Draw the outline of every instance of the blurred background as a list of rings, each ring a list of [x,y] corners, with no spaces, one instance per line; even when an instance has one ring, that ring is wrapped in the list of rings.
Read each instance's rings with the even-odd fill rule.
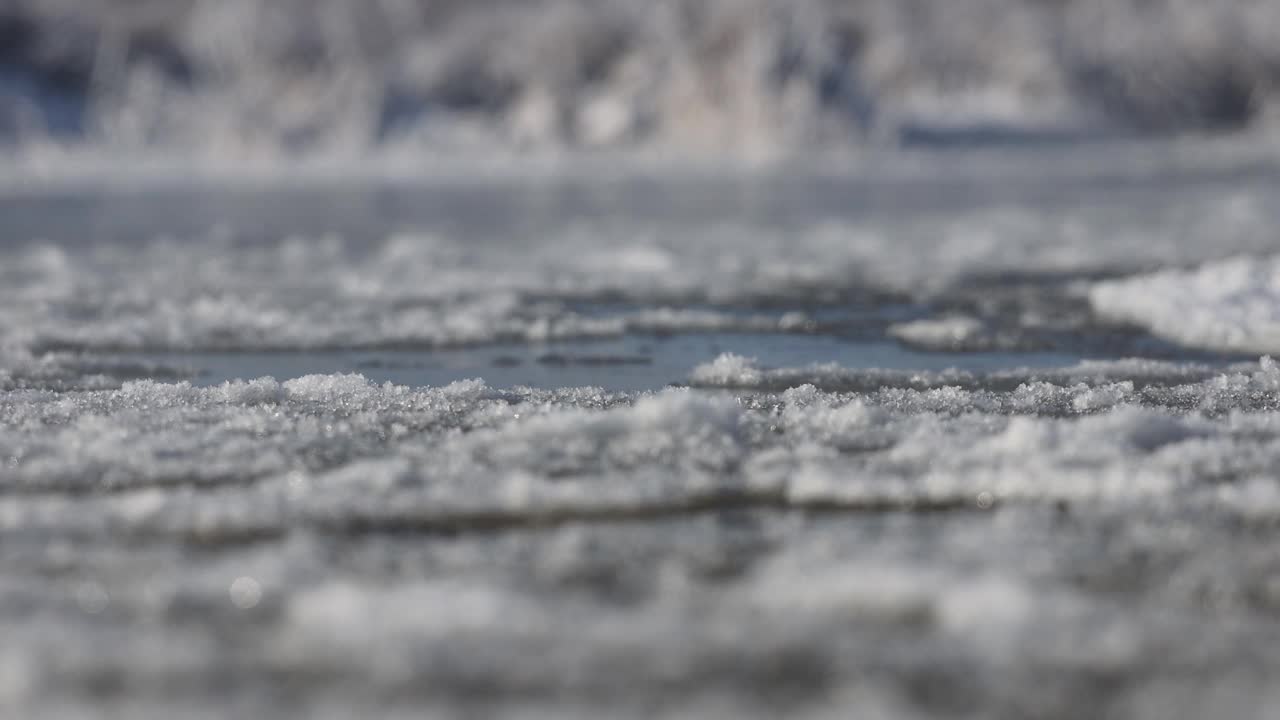
[[[552,153],[621,148],[688,156],[760,158],[898,145],[963,145],[1183,133],[1274,132],[1280,125],[1280,15],[1273,0],[607,0],[0,0],[0,142],[11,157],[76,149],[134,154],[141,149],[223,162],[324,157],[346,160],[384,153],[416,158],[452,153]]]

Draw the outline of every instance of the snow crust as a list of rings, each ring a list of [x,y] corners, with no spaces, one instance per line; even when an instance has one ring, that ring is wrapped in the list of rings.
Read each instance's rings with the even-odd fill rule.
[[[829,502],[871,505],[881,502],[966,503],[985,491],[997,500],[1162,495],[1193,484],[1207,465],[1242,481],[1261,476],[1275,459],[1268,429],[1280,404],[1280,373],[1269,359],[1263,366],[1196,380],[1169,374],[1149,374],[1141,388],[1117,375],[1086,379],[1078,367],[1017,383],[961,386],[939,383],[864,392],[826,391],[796,375],[786,391],[738,397],[678,389],[637,396],[589,389],[496,391],[475,380],[426,389],[371,384],[358,374],[309,376],[281,383],[268,378],[204,388],[144,381],[126,382],[120,389],[76,392],[8,391],[0,408],[7,528],[21,532],[34,518],[20,511],[32,492],[46,508],[66,508],[57,521],[101,529],[103,522],[123,522],[127,530],[185,529],[168,511],[207,499],[210,511],[226,500],[226,522],[264,522],[263,531],[282,532],[294,523],[490,523],[517,525],[567,516],[693,509],[713,500],[764,506]],[[67,493],[124,510],[137,509],[136,497],[155,497],[161,504],[138,516],[79,512]],[[716,371],[727,372],[738,359],[720,358]],[[741,386],[754,375],[739,370],[732,383]]]
[[[588,388],[494,390],[478,379],[432,388],[377,385],[358,375],[313,375],[282,382],[265,377],[207,388],[141,379],[110,389],[0,391],[0,542],[5,607],[30,607],[35,616],[0,614],[7,638],[0,703],[14,709],[67,701],[68,718],[104,675],[122,677],[141,706],[111,695],[106,706],[158,718],[179,679],[238,671],[244,702],[260,715],[280,712],[266,689],[288,680],[326,713],[386,707],[389,693],[415,708],[533,708],[574,716],[574,698],[622,692],[622,715],[647,713],[657,701],[709,713],[759,713],[733,698],[762,677],[799,691],[812,713],[860,708],[897,717],[937,717],[909,690],[913,681],[963,661],[973,672],[958,698],[999,707],[1012,679],[1048,681],[1031,668],[1088,666],[1122,674],[1147,672],[1171,656],[1210,679],[1273,666],[1270,621],[1249,614],[1266,592],[1267,543],[1221,529],[1275,522],[1274,468],[1280,463],[1280,369],[1270,360],[1225,371],[1157,362],[1090,363],[1055,371],[955,379],[940,373],[858,392],[853,369],[763,370],[747,359],[725,356],[693,372],[702,382],[754,389],[743,394],[692,388],[629,395]],[[1138,717],[1157,717],[1176,689],[1130,685],[1088,702],[1136,704]],[[867,685],[857,678],[886,660],[855,649],[874,636],[903,652],[889,682]],[[1139,593],[1124,583],[1147,583],[1141,618],[1115,606],[1114,593]],[[1251,691],[1209,705],[1247,711],[1268,697]],[[1057,706],[1054,684],[1026,696]],[[831,697],[810,684],[818,671],[840,694]],[[1208,616],[1199,598],[1207,586],[1220,598]],[[1143,554],[1169,572],[1133,566]],[[484,700],[465,694],[483,676]]]

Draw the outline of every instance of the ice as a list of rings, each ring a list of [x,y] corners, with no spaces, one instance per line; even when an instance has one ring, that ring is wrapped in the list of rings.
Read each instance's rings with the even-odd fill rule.
[[[0,717],[599,717],[872,717],[1268,717],[1280,658],[1276,467],[1280,465],[1280,369],[1266,346],[1220,339],[1265,337],[1276,241],[1275,168],[1269,136],[1122,141],[988,153],[874,153],[846,167],[804,162],[749,171],[614,169],[610,147],[674,147],[695,132],[740,139],[752,152],[813,144],[854,127],[807,91],[841,83],[812,65],[835,47],[800,42],[846,10],[861,34],[858,81],[874,100],[869,131],[940,142],[938,114],[969,96],[947,132],[994,112],[1017,128],[1059,93],[1076,108],[1104,85],[1107,103],[1091,120],[1148,132],[1228,125],[1237,88],[1269,74],[1266,11],[1220,47],[1217,24],[1262,4],[1181,7],[1186,28],[1113,4],[966,0],[955,3],[667,3],[652,12],[692,12],[655,31],[624,3],[322,3],[306,8],[242,0],[115,8],[120,33],[153,22],[124,77],[97,74],[93,127],[64,141],[73,184],[51,192],[19,161],[0,194]],[[282,143],[300,164],[337,148],[327,180],[285,164],[286,183],[200,189],[209,165],[174,151],[179,181],[139,188],[130,169],[106,162],[101,179],[82,174],[80,152],[126,152],[143,165],[177,143],[236,167],[252,145],[270,165]],[[452,169],[403,153],[412,182],[366,183],[372,155],[410,148],[439,125],[482,145],[512,141],[533,155],[498,173],[466,149]],[[32,0],[13,5],[35,42],[9,52],[43,54],[58,37],[100,37],[108,4]],[[614,78],[580,73],[579,45],[617,12],[607,47],[641,55]],[[466,77],[476,68],[506,68],[480,98],[414,79]],[[665,88],[693,94],[667,124],[632,121]],[[382,136],[363,123],[402,100],[432,108]],[[404,13],[395,42],[347,45],[379,13]],[[193,71],[180,88],[142,71],[158,54]],[[535,156],[547,146],[597,149],[548,172]],[[994,32],[991,42],[956,48],[941,40],[965,23]],[[1069,89],[1039,82],[1082,60],[1101,57]],[[701,74],[724,63],[727,95],[701,97]],[[374,92],[391,67],[407,98]],[[651,30],[673,62],[647,66]],[[941,67],[969,79],[950,89],[930,84]],[[1186,99],[1182,114],[1156,112],[1170,92]],[[779,121],[769,102],[781,92],[792,115]],[[569,40],[528,48],[558,28]]]
[[[967,349],[971,350],[992,348],[996,344],[981,321],[972,317],[958,315],[944,318],[920,320],[892,325],[888,328],[889,335],[909,344],[930,349]]]
[[[1206,523],[1267,523],[1276,515],[1271,471],[1280,460],[1280,400],[1274,362],[1207,377],[1124,363],[1078,368],[1004,390],[995,385],[850,393],[803,385],[782,392],[742,395],[683,389],[641,394],[491,389],[478,380],[431,389],[374,384],[354,375],[314,375],[281,383],[268,378],[207,388],[139,380],[111,390],[6,392],[0,456],[7,458],[0,521],[8,567],[28,584],[0,583],[6,602],[44,607],[29,627],[5,632],[25,653],[27,669],[3,687],[13,708],[40,701],[56,678],[65,699],[89,692],[104,673],[127,677],[133,692],[151,695],[181,679],[241,667],[249,687],[268,687],[288,676],[312,701],[350,709],[382,706],[388,692],[414,700],[423,678],[448,691],[431,699],[453,709],[470,703],[462,689],[483,679],[490,709],[516,700],[551,711],[565,698],[620,691],[638,708],[657,699],[697,708],[707,692],[731,694],[762,677],[818,699],[817,677],[842,688],[842,702],[860,708],[857,678],[869,668],[895,667],[893,678],[924,676],[964,659],[974,670],[958,697],[996,703],[1019,666],[1087,667],[1128,676],[1172,653],[1207,677],[1241,667],[1240,646],[1256,649],[1248,667],[1271,667],[1269,621],[1239,608],[1267,585],[1242,571],[1218,579],[1220,604],[1206,616],[1199,595],[1222,561],[1238,568],[1268,561],[1261,544],[1224,560]],[[1103,588],[1137,582],[1161,609],[1134,619]],[[859,637],[891,638],[903,657],[891,664],[857,649]],[[896,679],[877,687],[915,716],[932,717]],[[41,573],[58,566],[75,567],[94,584],[65,586]],[[1207,413],[1163,403],[1166,397],[1236,404]],[[1173,581],[1134,562],[1145,552],[1179,569]],[[1125,702],[1156,701],[1168,693],[1139,686],[1120,693]],[[145,619],[148,624],[121,634],[109,622]],[[1145,368],[1148,385],[1113,378]],[[1056,689],[1040,687],[1033,696],[1052,704]],[[205,560],[190,561],[188,547],[204,548]],[[269,693],[251,706],[270,713]],[[722,370],[750,363],[721,358]]]
[[[620,698],[622,716],[649,714],[653,704],[767,716],[732,698],[764,687],[775,702],[819,715],[834,708],[893,708],[892,716],[939,717],[912,688],[966,666],[965,682],[946,686],[950,703],[1141,704],[1167,702],[1174,690],[1127,681],[1086,701],[1063,697],[1098,671],[1132,679],[1174,663],[1205,683],[1280,666],[1271,629],[1273,549],[1261,527],[1275,519],[1273,469],[1280,460],[1280,380],[1270,359],[1226,370],[1152,362],[1091,363],[1007,382],[978,373],[966,384],[848,391],[801,383],[779,392],[672,389],[649,393],[492,388],[477,379],[426,389],[376,383],[350,373],[239,381],[208,388],[145,380],[110,389],[9,390],[0,395],[0,555],[7,569],[0,591],[6,607],[32,608],[20,623],[5,619],[7,646],[23,648],[23,669],[0,686],[7,707],[36,708],[53,694],[73,709],[90,699],[149,718],[169,711],[169,699],[205,705],[197,677],[234,676],[244,704],[262,717],[282,713],[272,689],[287,681],[309,705],[352,711],[388,708],[388,696],[413,708],[523,710],[570,715],[597,693]],[[764,370],[731,355],[713,363],[725,382],[805,375],[809,371]],[[120,678],[130,693],[100,699],[102,677]],[[1253,709],[1253,693],[1209,706]]]
[[[180,250],[172,243],[155,242],[138,249],[101,250],[71,255],[41,245],[16,253],[19,263],[48,251],[61,259],[41,277],[14,270],[20,281],[0,292],[9,301],[1,312],[0,342],[15,349],[178,350],[222,350],[454,346],[497,341],[543,341],[567,338],[617,337],[630,332],[727,331],[803,331],[805,318],[796,313],[775,317],[684,307],[647,307],[601,316],[584,315],[567,304],[570,299],[620,291],[646,298],[679,297],[693,285],[692,274],[658,273],[644,264],[620,264],[606,276],[599,265],[601,250],[585,238],[564,247],[551,247],[542,261],[518,264],[501,248],[463,254],[463,240],[391,237],[378,252],[360,259],[353,243],[286,239],[274,247],[240,253],[216,239]],[[754,272],[750,267],[740,272],[729,269],[722,283]],[[534,294],[553,295],[543,302],[527,302],[521,297]]]
[[[1207,264],[1188,270],[1172,269],[1125,279],[1100,283],[1090,289],[1089,298],[1095,309],[1103,316],[1115,321],[1140,325],[1163,337],[1188,346],[1215,350],[1257,353],[1280,351],[1280,261],[1273,257],[1237,257]]]
[[[424,526],[558,521],[558,517],[682,512],[716,501],[766,506],[790,502],[961,501],[987,491],[994,499],[1099,496],[1115,499],[1131,492],[1173,492],[1210,464],[1235,478],[1261,472],[1274,458],[1254,432],[1274,433],[1240,411],[1272,413],[1280,403],[1273,365],[1245,373],[1224,374],[1197,381],[1165,376],[1136,390],[1133,381],[1082,382],[1072,369],[1016,385],[940,386],[847,393],[802,384],[780,394],[738,399],[678,389],[637,396],[596,391],[496,391],[475,380],[427,390],[370,383],[358,375],[309,376],[282,383],[265,379],[206,388],[149,381],[127,382],[120,389],[77,393],[9,392],[4,403],[0,456],[6,458],[5,485],[12,492],[123,493],[122,499],[151,488],[207,487],[229,500],[258,496],[281,514],[275,521],[332,524],[420,523]],[[136,503],[119,503],[122,522],[163,515],[172,499],[146,495],[151,512],[138,513]],[[179,506],[200,498],[180,493]],[[1260,452],[1241,452],[1242,441]]]
[[[696,384],[726,386],[753,386],[759,384],[765,376],[756,365],[755,360],[730,353],[724,353],[711,362],[697,367],[691,372],[690,381]]]
[[[1273,361],[1267,356],[1258,364],[1237,364],[1231,367],[1235,372],[1224,374],[1207,365],[1150,360],[1084,361],[1072,366],[1053,368],[1012,368],[983,373],[950,369],[939,371],[917,371],[843,367],[834,363],[821,363],[803,367],[764,368],[754,359],[727,353],[692,369],[689,380],[692,386],[777,391],[808,385],[831,391],[863,391],[886,397],[971,397],[988,395],[988,390],[1012,391],[1011,400],[1030,402],[1023,409],[1058,407],[1044,399],[1069,392],[1072,404],[1082,409],[1096,402],[1105,403],[1105,397],[1126,397],[1139,385],[1144,392],[1169,394],[1193,387],[1194,400],[1216,398],[1215,389],[1242,385],[1251,391],[1267,387],[1275,378]],[[1213,379],[1206,387],[1183,384]],[[1192,395],[1185,395],[1182,402],[1192,401]]]
[[[15,242],[0,248],[0,352],[16,358],[1,370],[6,387],[64,378],[60,367],[85,351],[165,352],[345,349],[416,349],[682,333],[815,333],[858,331],[890,336],[927,351],[1057,350],[1115,309],[1099,305],[1109,283],[1089,291],[1094,276],[1148,272],[1152,259],[1210,268],[1223,257],[1266,252],[1276,220],[1269,175],[1228,183],[1186,167],[1154,180],[1118,153],[1094,174],[1026,180],[1020,174],[1040,166],[1028,155],[1011,178],[982,169],[955,170],[931,181],[864,180],[768,174],[745,180],[683,178],[672,182],[559,180],[542,187],[509,179],[492,189],[471,187],[283,193],[277,208],[246,197],[208,200],[178,192],[162,213],[140,200],[73,195],[40,214],[36,205],[9,198]],[[929,313],[889,317],[864,309],[886,301],[930,303]],[[957,188],[986,187],[994,198],[945,212]],[[381,218],[382,206],[425,207],[402,228]],[[292,230],[289,219],[344,231]],[[84,227],[100,227],[109,238],[83,241]],[[1143,189],[1106,191],[1106,182],[1132,183]],[[1104,188],[1061,194],[1061,185]],[[1127,180],[1106,180],[1121,169],[1137,175]],[[1165,203],[1148,182],[1177,196]],[[126,368],[102,368],[105,376],[127,375]],[[1007,278],[997,290],[985,282],[992,277]],[[1266,301],[1249,310],[1261,321]],[[805,210],[773,213],[775,205]]]

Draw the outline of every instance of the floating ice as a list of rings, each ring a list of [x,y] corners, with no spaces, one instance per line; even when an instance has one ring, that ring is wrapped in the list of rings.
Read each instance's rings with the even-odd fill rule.
[[[990,349],[996,344],[984,324],[978,319],[966,316],[957,315],[943,318],[919,320],[891,325],[888,329],[889,335],[906,343],[928,349],[949,350],[973,350]]]
[[[1137,277],[1099,283],[1090,290],[1089,299],[1099,314],[1112,320],[1140,325],[1159,335],[1188,346],[1235,352],[1280,352],[1280,258],[1239,257],[1203,265],[1193,270],[1165,270]]]
[[[19,266],[10,273],[17,279],[0,291],[6,302],[0,313],[0,344],[21,350],[223,350],[454,346],[484,342],[553,340],[567,338],[616,337],[631,332],[746,331],[793,331],[804,328],[803,315],[775,317],[690,308],[638,307],[604,315],[583,314],[568,304],[573,298],[620,290],[650,296],[678,296],[694,284],[693,275],[667,274],[658,279],[644,266],[619,265],[606,277],[587,253],[575,257],[571,248],[551,248],[544,262],[516,263],[498,248],[476,257],[455,254],[466,243],[394,236],[374,253],[358,259],[356,246],[332,240],[286,240],[273,247],[236,251],[217,239],[183,248],[167,243],[72,254],[44,245],[11,252]],[[25,272],[22,264],[51,255],[59,260],[37,273]],[[561,297],[528,303],[522,295],[553,294]],[[722,282],[754,273],[749,267],[741,274],[731,271]]]

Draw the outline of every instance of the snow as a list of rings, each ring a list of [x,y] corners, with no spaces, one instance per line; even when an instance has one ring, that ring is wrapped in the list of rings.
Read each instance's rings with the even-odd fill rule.
[[[987,337],[986,328],[980,320],[966,316],[952,316],[943,318],[921,320],[891,325],[888,329],[889,335],[906,343],[930,349],[985,349],[994,344]]]
[[[1232,615],[1255,635],[1213,640],[1197,605],[1196,578],[1222,561],[1211,542],[1147,540],[1147,533],[1216,533],[1178,519],[1190,511],[1229,522],[1266,523],[1274,513],[1273,470],[1280,461],[1280,371],[1270,361],[1216,373],[1129,362],[1064,368],[1015,385],[975,376],[966,387],[944,384],[850,392],[801,383],[776,393],[678,389],[636,394],[591,389],[495,390],[477,379],[425,389],[374,383],[351,373],[239,381],[208,388],[146,380],[78,391],[12,390],[0,394],[0,530],[11,581],[0,582],[0,597],[44,609],[24,627],[8,626],[9,645],[24,648],[24,669],[0,686],[11,708],[39,702],[55,677],[71,693],[85,692],[102,673],[125,673],[136,692],[150,693],[185,676],[245,667],[245,687],[266,687],[287,675],[307,689],[309,701],[354,710],[390,693],[413,693],[424,678],[449,692],[432,700],[454,708],[466,683],[485,676],[498,707],[514,694],[551,712],[558,698],[629,687],[628,702],[737,689],[739,679],[777,672],[776,657],[795,664],[800,688],[818,667],[850,693],[874,656],[850,652],[847,632],[924,639],[903,661],[927,669],[935,653],[968,661],[976,674],[965,696],[994,703],[1014,666],[1066,662],[1130,672],[1171,651],[1161,638],[1200,638],[1197,654],[1178,643],[1180,661],[1239,669],[1239,642],[1264,652],[1268,620]],[[1153,543],[1191,584],[1158,586],[1163,610],[1136,619],[1069,579],[1074,572],[1126,574],[1123,556]],[[698,372],[731,384],[807,375],[724,356]],[[888,699],[853,694],[844,703],[909,703],[910,693],[895,681],[881,687]],[[67,563],[94,585],[67,585],[43,569]],[[1254,593],[1249,574],[1235,574],[1223,593]],[[1119,516],[1127,518],[1101,551],[1095,533]],[[122,633],[111,624],[131,617],[151,623]],[[1093,529],[1078,535],[1053,522],[1080,522]],[[218,640],[203,629],[217,627],[235,639]]]
[[[1144,392],[1171,397],[1175,393],[1185,393],[1179,402],[1200,401],[1209,402],[1220,396],[1196,382],[1230,393],[1229,388],[1243,385],[1245,390],[1268,388],[1274,377],[1274,361],[1266,356],[1257,363],[1239,363],[1227,366],[1228,374],[1208,365],[1140,359],[1102,361],[1088,360],[1064,367],[1030,367],[999,369],[984,373],[951,369],[936,371],[898,370],[878,368],[851,368],[832,363],[818,363],[802,367],[764,368],[753,358],[727,353],[692,369],[688,380],[696,387],[778,391],[810,384],[829,391],[855,390],[889,398],[995,398],[988,390],[1013,391],[1007,398],[1023,411],[1059,407],[1047,399],[1069,400],[1080,411],[1097,402],[1105,405],[1107,397],[1127,397],[1140,384]]]
[[[1194,481],[1200,468],[1211,465],[1241,480],[1260,475],[1278,458],[1254,417],[1269,418],[1280,406],[1280,377],[1272,364],[1191,382],[1167,376],[1136,391],[1133,381],[1083,383],[1069,368],[1055,378],[1005,386],[886,388],[871,392],[826,391],[805,383],[784,392],[739,398],[683,389],[634,396],[593,390],[496,391],[475,380],[424,389],[372,384],[359,375],[310,376],[280,383],[268,378],[207,388],[140,380],[116,389],[68,395],[33,391],[7,393],[1,406],[0,457],[8,458],[4,484],[10,491],[95,493],[106,490],[128,499],[155,488],[173,488],[175,493],[117,506],[119,522],[149,524],[170,507],[200,501],[184,488],[210,488],[210,503],[258,504],[277,533],[293,522],[410,522],[451,524],[453,516],[501,522],[688,508],[719,496],[751,504],[905,501],[928,503],[993,493],[996,499],[1119,498],[1135,494],[1167,494]],[[23,517],[14,515],[11,530],[22,530]]]
[[[1156,334],[1187,346],[1223,351],[1257,353],[1280,352],[1280,258],[1249,256],[1211,262],[1189,270],[1173,269],[1097,284],[1089,290],[1089,300],[1100,315],[1113,321],[1135,324],[1149,329]]]

